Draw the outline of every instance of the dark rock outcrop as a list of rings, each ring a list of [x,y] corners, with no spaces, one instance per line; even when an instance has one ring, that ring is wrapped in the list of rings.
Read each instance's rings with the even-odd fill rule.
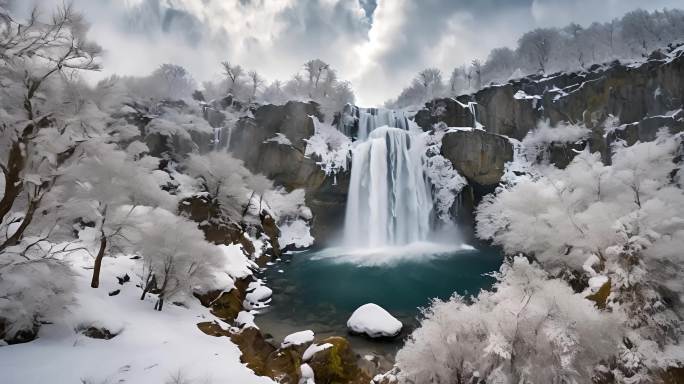
[[[445,158],[449,159],[454,167],[460,174],[468,179],[469,183],[485,187],[497,186],[504,172],[505,164],[513,159],[513,147],[507,138],[498,135],[487,133],[481,130],[460,130],[445,134],[442,140],[441,153]]]
[[[684,54],[680,51],[677,57],[658,55],[652,56],[650,60],[640,65],[625,65],[615,62],[606,65],[593,67],[587,71],[571,73],[560,73],[544,76],[532,76],[485,88],[471,95],[460,96],[455,99],[440,99],[429,102],[416,114],[416,122],[426,131],[439,121],[455,127],[473,127],[473,116],[466,102],[475,102],[475,112],[478,122],[482,124],[487,132],[508,136],[520,140],[542,119],[548,119],[553,126],[562,121],[583,123],[589,128],[599,131],[590,143],[592,150],[604,153],[608,145],[602,138],[603,123],[610,114],[617,117],[620,125],[638,125],[639,129],[628,135],[639,140],[649,140],[661,126],[666,126],[677,132],[682,130],[682,118],[663,117],[666,113],[682,108],[684,97]]]

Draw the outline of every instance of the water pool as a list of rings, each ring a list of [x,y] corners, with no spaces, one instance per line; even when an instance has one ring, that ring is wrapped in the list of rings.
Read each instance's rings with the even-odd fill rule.
[[[453,247],[423,245],[395,247],[372,250],[348,250],[335,248],[318,251],[309,251],[287,255],[263,272],[263,277],[273,290],[272,305],[256,319],[258,325],[278,342],[289,333],[310,328],[320,337],[332,335],[346,335],[346,321],[353,311],[361,305],[371,302],[380,305],[404,323],[405,329],[397,339],[383,342],[369,341],[362,337],[350,337],[355,348],[361,351],[386,352],[391,355],[401,345],[401,341],[416,324],[421,308],[429,305],[432,298],[446,299],[456,292],[463,295],[474,294],[491,286],[494,279],[484,274],[497,270],[501,264],[502,257],[498,249],[490,247]]]

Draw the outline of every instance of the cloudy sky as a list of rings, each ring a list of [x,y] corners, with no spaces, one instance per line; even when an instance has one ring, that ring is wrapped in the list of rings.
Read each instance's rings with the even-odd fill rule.
[[[682,7],[682,0],[377,0],[72,0],[92,24],[91,36],[105,48],[105,70],[100,76],[114,73],[144,75],[166,61],[183,65],[200,81],[216,78],[220,75],[219,62],[226,60],[257,70],[269,79],[288,79],[309,58],[321,58],[339,71],[340,78],[350,80],[357,96],[357,104],[377,105],[399,93],[418,70],[433,65],[445,71],[476,58],[485,58],[491,48],[514,45],[521,34],[537,27],[562,26],[572,21],[585,25],[595,21],[606,21],[640,7],[648,10]],[[36,0],[47,9],[64,0]],[[14,0],[17,8],[27,7],[31,0]]]

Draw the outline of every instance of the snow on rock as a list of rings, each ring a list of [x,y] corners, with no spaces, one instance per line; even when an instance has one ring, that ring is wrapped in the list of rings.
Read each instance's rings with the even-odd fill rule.
[[[286,336],[281,344],[281,348],[286,348],[292,346],[296,346],[305,344],[313,342],[314,338],[314,332],[310,330],[306,330],[304,331],[296,332]]]
[[[292,143],[284,134],[280,133],[276,133],[275,136],[264,141],[264,143],[274,142],[275,143],[282,145],[292,145]]]
[[[533,99],[540,99],[543,98],[539,95],[530,95],[526,93],[526,92],[522,90],[518,90],[514,95],[514,99],[518,100]]]
[[[392,337],[398,335],[403,326],[402,323],[381,307],[372,303],[368,303],[355,310],[347,322],[347,327],[353,332],[361,334],[365,334],[371,337]]]
[[[315,378],[313,369],[307,364],[304,364],[300,365],[300,370],[301,378],[299,383],[302,384],[315,384]]]
[[[235,323],[241,328],[252,328],[259,329],[255,322],[255,316],[252,312],[246,311],[240,311],[235,319]]]
[[[280,231],[279,242],[282,248],[288,245],[293,245],[297,248],[305,248],[310,246],[314,243],[314,238],[310,233],[310,228],[306,221],[300,219],[282,224],[279,227]]]
[[[240,279],[252,275],[252,270],[258,269],[257,264],[245,256],[241,246],[237,244],[232,244],[230,245],[218,245],[218,248],[222,251],[222,255],[224,260],[224,268],[215,272],[216,284],[220,286],[225,285],[227,291],[231,290],[234,286],[234,279]]]
[[[248,285],[247,293],[243,305],[248,310],[266,307],[270,301],[272,294],[272,290],[264,285],[260,279],[256,281],[252,282]]]
[[[84,252],[79,252],[67,257],[73,271],[77,289],[76,302],[65,317],[50,319],[52,323],[42,325],[37,340],[27,343],[0,347],[0,370],[3,384],[28,384],[49,382],[53,384],[92,383],[118,383],[141,384],[170,382],[171,377],[181,376],[188,382],[231,382],[243,384],[261,384],[274,383],[269,378],[257,376],[240,362],[241,351],[229,338],[208,336],[197,328],[197,323],[216,320],[214,316],[196,300],[187,300],[183,306],[168,305],[160,312],[153,309],[156,298],[153,294],[140,301],[141,290],[136,284],[143,262],[125,256],[104,258],[99,289],[90,288],[92,257]],[[108,340],[89,338],[77,330],[90,326],[105,328],[118,335]],[[119,285],[116,278],[125,274],[131,276],[131,283]],[[110,297],[108,293],[119,289],[119,294]]]
[[[323,344],[313,344],[308,347],[305,351],[302,357],[303,362],[304,361],[308,361],[317,353],[325,350],[334,346],[330,343],[325,343]]]
[[[454,169],[452,162],[441,155],[442,137],[450,130],[437,127],[435,127],[435,133],[426,135],[425,139],[426,155],[425,159],[426,165],[424,170],[434,189],[434,205],[438,216],[443,222],[448,223],[451,219],[450,209],[461,191],[467,184],[467,180]]]
[[[596,275],[598,276],[591,277],[588,282],[590,291],[593,293],[597,292],[604,284],[608,282],[608,277],[601,275]]]

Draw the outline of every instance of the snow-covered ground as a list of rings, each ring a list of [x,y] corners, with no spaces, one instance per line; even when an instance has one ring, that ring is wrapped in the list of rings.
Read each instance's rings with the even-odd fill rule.
[[[141,261],[124,256],[104,259],[99,289],[90,289],[92,259],[87,253],[77,252],[70,256],[77,286],[76,300],[67,315],[41,327],[38,338],[30,343],[0,347],[0,380],[3,384],[60,383],[132,383],[151,384],[172,382],[195,383],[273,383],[270,379],[257,376],[240,362],[240,350],[229,338],[208,336],[197,328],[196,323],[216,320],[196,299],[189,298],[185,307],[168,303],[161,312],[152,310],[157,297],[150,295],[141,301],[141,289],[135,285],[140,283]],[[79,330],[90,326],[103,327],[118,335],[108,340],[87,338]],[[115,277],[130,275],[130,282],[120,285]],[[121,291],[116,296],[108,295],[117,290]]]

